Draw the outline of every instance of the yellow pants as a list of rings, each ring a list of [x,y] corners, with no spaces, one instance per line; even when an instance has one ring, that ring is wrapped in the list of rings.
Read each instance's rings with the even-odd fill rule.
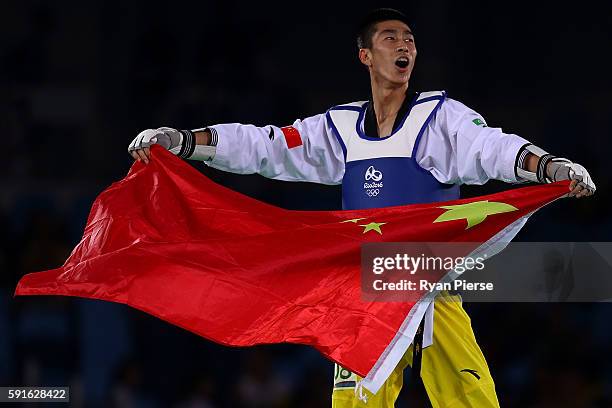
[[[422,350],[421,377],[431,403],[434,408],[443,408],[476,407],[480,408],[499,407],[494,384],[486,362],[473,334],[469,317],[461,305],[461,296],[452,296],[447,293],[441,293],[436,299],[434,306],[433,344]],[[336,364],[334,375],[334,387],[332,395],[332,408],[362,407],[366,408],[393,407],[402,387],[404,369],[412,364],[413,351],[411,345],[391,375],[375,395],[364,389],[367,396],[367,403],[360,401],[355,395],[355,382],[362,378]]]

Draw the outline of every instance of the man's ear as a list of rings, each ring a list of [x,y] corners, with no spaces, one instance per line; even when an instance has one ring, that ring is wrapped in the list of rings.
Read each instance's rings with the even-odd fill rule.
[[[371,53],[369,49],[365,48],[360,48],[359,51],[358,57],[362,64],[367,65],[365,66],[370,67],[372,63],[371,62]]]

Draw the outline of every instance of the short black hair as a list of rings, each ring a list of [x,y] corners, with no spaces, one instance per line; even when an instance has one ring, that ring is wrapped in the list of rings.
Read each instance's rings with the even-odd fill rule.
[[[360,23],[357,30],[357,44],[358,48],[371,48],[372,44],[372,39],[375,32],[376,24],[383,21],[394,20],[398,20],[403,22],[407,25],[410,26],[407,16],[403,13],[395,9],[389,8],[380,8],[371,11]]]

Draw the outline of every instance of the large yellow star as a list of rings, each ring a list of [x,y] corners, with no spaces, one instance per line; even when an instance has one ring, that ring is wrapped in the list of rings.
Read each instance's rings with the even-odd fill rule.
[[[380,227],[387,223],[383,223],[371,222],[367,224],[360,224],[360,226],[364,227],[363,235],[367,232],[372,230],[377,232],[382,235],[382,231],[381,231]]]
[[[500,202],[490,202],[487,200],[464,204],[438,207],[447,210],[436,219],[433,223],[466,219],[467,223],[466,230],[483,222],[489,215],[504,213],[514,211],[518,211],[518,208],[508,204]]]

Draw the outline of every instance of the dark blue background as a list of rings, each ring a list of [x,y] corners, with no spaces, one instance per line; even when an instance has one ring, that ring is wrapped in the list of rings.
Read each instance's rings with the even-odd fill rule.
[[[358,62],[352,29],[364,12],[378,5],[402,8],[412,19],[419,54],[411,86],[423,90],[442,90],[481,113],[490,125],[521,135],[551,152],[578,161],[587,167],[599,187],[595,197],[585,200],[561,200],[533,216],[519,239],[549,241],[610,241],[612,221],[609,211],[610,193],[610,10],[595,3],[581,2],[568,7],[555,3],[481,2],[341,2],[273,3],[225,1],[191,4],[178,2],[113,1],[61,2],[28,1],[3,5],[0,45],[0,121],[2,125],[0,225],[0,385],[71,385],[73,406],[179,407],[328,407],[332,381],[332,365],[309,348],[294,346],[265,346],[246,349],[225,348],[122,305],[68,298],[12,298],[15,283],[23,274],[60,266],[80,237],[89,206],[100,191],[125,175],[132,161],[125,148],[138,132],[146,128],[164,126],[192,128],[223,122],[286,125],[340,103],[368,98],[369,78]],[[496,380],[500,403],[505,407],[612,406],[612,337],[610,304],[468,304],[474,330]],[[267,180],[261,177],[225,174],[193,163],[209,177],[244,193],[289,209],[332,209],[340,207],[339,188]],[[462,189],[466,197],[508,188],[502,182]],[[408,406],[403,395],[397,406]]]

